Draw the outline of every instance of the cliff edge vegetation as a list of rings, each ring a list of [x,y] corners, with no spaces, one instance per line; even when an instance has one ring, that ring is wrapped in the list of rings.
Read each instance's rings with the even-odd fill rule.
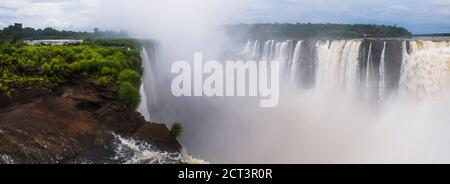
[[[106,40],[103,39],[99,40],[90,40],[80,45],[70,46],[35,46],[20,44],[4,44],[0,45],[0,87],[0,95],[12,97],[19,91],[34,88],[48,86],[57,86],[72,80],[83,78],[94,82],[100,88],[108,89],[113,91],[117,91],[117,96],[127,104],[131,109],[135,109],[139,103],[139,91],[141,72],[141,60],[136,41],[128,39],[112,39]],[[108,43],[106,47],[100,43]]]

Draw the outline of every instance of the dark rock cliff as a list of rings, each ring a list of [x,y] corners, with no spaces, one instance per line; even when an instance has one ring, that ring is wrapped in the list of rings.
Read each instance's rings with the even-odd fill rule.
[[[170,136],[168,128],[162,124],[146,122],[139,113],[125,108],[124,104],[116,99],[113,90],[99,89],[89,80],[81,80],[71,81],[57,87],[48,87],[18,90],[12,98],[0,96],[0,163],[119,163],[120,161],[114,159],[115,151],[114,134],[147,142],[164,151],[179,152],[182,146],[176,140]]]

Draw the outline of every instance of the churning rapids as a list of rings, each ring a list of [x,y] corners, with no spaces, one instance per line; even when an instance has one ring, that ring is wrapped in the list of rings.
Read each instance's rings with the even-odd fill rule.
[[[260,108],[257,104],[259,100],[252,97],[175,97],[170,94],[170,82],[173,77],[167,70],[167,62],[162,62],[158,46],[150,45],[143,49],[144,69],[143,85],[140,92],[144,99],[139,111],[149,120],[163,122],[181,121],[185,130],[181,140],[189,149],[194,156],[216,163],[436,163],[450,163],[450,116],[447,112],[450,107],[450,40],[351,39],[353,40],[288,40],[284,41],[266,40],[251,40],[234,50],[232,54],[226,54],[224,59],[237,58],[241,60],[270,61],[280,61],[280,105],[274,108]]]

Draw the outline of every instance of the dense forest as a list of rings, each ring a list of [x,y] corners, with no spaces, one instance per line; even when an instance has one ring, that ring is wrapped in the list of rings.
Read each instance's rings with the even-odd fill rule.
[[[21,90],[43,86],[49,87],[75,79],[84,78],[95,83],[98,87],[117,91],[120,99],[127,103],[130,108],[136,108],[139,102],[139,91],[141,72],[141,63],[140,54],[137,49],[131,49],[123,47],[108,47],[90,44],[74,46],[34,46],[15,44],[16,45],[4,44],[0,46],[0,79],[0,94],[8,96],[12,95],[17,90]]]
[[[432,34],[418,34],[412,36],[419,37],[450,37],[450,33],[434,33]]]
[[[296,24],[249,24],[227,25],[226,28],[227,32],[232,35],[241,37],[245,39],[291,39],[320,38],[350,38],[373,37],[397,37],[408,38],[412,36],[410,32],[404,28],[400,27],[380,25],[356,24],[352,25],[346,24],[314,24],[308,23],[306,24],[298,23]]]
[[[91,81],[96,84],[99,88],[109,89],[117,92],[118,97],[125,102],[131,108],[136,108],[139,102],[139,90],[141,74],[140,41],[126,38],[126,33],[122,32],[104,31],[99,31],[97,28],[93,33],[87,32],[59,31],[52,28],[41,29],[27,28],[23,28],[21,24],[16,24],[9,26],[0,31],[0,95],[7,96],[12,96],[17,91],[43,86],[47,87],[56,86],[65,82],[76,79],[81,79]],[[80,45],[62,46],[27,45],[22,42],[28,39],[84,39]]]
[[[94,29],[94,32],[86,32],[64,31],[60,31],[53,28],[37,29],[32,28],[28,27],[23,28],[22,24],[18,23],[6,27],[2,30],[0,30],[0,43],[12,43],[17,42],[23,40],[50,39],[74,39],[97,38],[123,38],[127,37],[127,33],[123,31],[119,32],[111,31],[101,31],[97,29]]]
[[[30,28],[23,29],[20,24],[16,24],[3,29],[0,33],[0,96],[6,96],[10,97],[21,91],[41,87],[54,87],[72,80],[82,80],[89,81],[98,87],[107,90],[115,91],[119,99],[123,100],[129,108],[135,109],[139,103],[140,96],[139,91],[141,74],[140,41],[132,39],[120,38],[110,38],[113,37],[125,36],[119,33],[94,31],[94,33],[63,31],[59,31],[49,28],[43,30]],[[22,41],[26,39],[50,39],[52,38],[56,39],[69,38],[76,38],[83,39],[83,43],[76,45],[64,46],[26,45]]]

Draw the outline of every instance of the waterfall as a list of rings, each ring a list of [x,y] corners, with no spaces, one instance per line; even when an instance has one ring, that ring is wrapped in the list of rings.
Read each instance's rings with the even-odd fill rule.
[[[450,84],[449,75],[450,45],[448,41],[437,41],[386,39],[359,39],[341,40],[254,40],[244,43],[238,59],[261,59],[271,61],[278,60],[284,65],[282,73],[289,75],[281,84],[298,83],[300,87],[286,96],[287,100],[274,109],[262,109],[251,104],[252,99],[238,98],[175,98],[169,93],[167,99],[159,98],[161,106],[166,105],[159,113],[167,113],[167,117],[179,118],[186,125],[185,143],[199,155],[213,161],[228,162],[233,159],[256,161],[267,161],[273,152],[255,158],[253,153],[267,151],[268,145],[276,156],[276,150],[286,150],[287,159],[306,162],[310,160],[327,161],[334,159],[337,152],[347,157],[340,160],[359,161],[368,157],[368,161],[399,158],[416,154],[415,150],[408,147],[427,145],[416,141],[423,138],[421,130],[446,134],[438,123],[424,129],[414,127],[422,125],[422,119],[444,124],[448,118],[445,114],[445,107],[424,117],[416,111],[415,106],[393,98],[407,96],[422,99],[448,94]],[[156,153],[150,149],[145,149],[133,140],[121,139],[122,147],[118,152],[132,152],[132,155],[124,156],[129,163],[140,163],[144,161],[166,160],[170,162],[180,160],[183,156],[164,153]],[[151,74],[147,79],[143,77],[148,106],[151,110],[157,100],[152,97],[152,90],[148,86],[153,84]],[[297,141],[295,145],[286,146],[278,143],[292,138],[305,141]],[[144,63],[144,77],[152,73],[149,61]],[[438,153],[446,141],[432,147]],[[427,142],[436,143],[436,139],[427,137]],[[411,138],[411,143],[404,143],[404,137]],[[341,151],[341,147],[354,148],[358,149]],[[430,118],[437,113],[442,119]],[[274,144],[266,145],[265,137]],[[365,100],[365,95],[371,99],[368,104]],[[315,153],[325,153],[321,158]],[[322,91],[331,90],[331,93],[321,93]],[[165,89],[154,87],[159,92]],[[362,95],[352,95],[359,91]],[[386,150],[394,150],[386,155]],[[273,133],[273,137],[264,136]],[[393,152],[399,155],[388,155]],[[210,144],[215,141],[220,144]]]
[[[249,40],[246,45],[243,51],[242,52],[243,55],[247,55],[247,56],[251,54],[251,52],[252,42]]]
[[[267,61],[271,61],[274,57],[275,51],[275,47],[276,43],[273,39],[272,41],[271,39],[268,52],[268,56]]]
[[[145,92],[144,86],[143,82],[140,87],[139,93],[140,93],[141,98],[140,103],[137,109],[137,113],[138,112],[144,117],[146,121],[150,121],[150,117],[149,110],[147,103],[147,96]]]
[[[353,90],[358,81],[357,75],[358,73],[358,59],[360,46],[362,42],[359,40],[350,40],[352,41],[347,41],[345,47],[345,52],[342,54],[344,55],[343,60],[341,63],[341,68],[340,72],[341,72],[340,76],[342,77],[341,81],[345,89],[349,90]]]
[[[275,57],[274,61],[275,60],[279,62],[280,62],[280,68],[285,69],[285,68],[288,64],[289,60],[290,41],[283,41],[285,42],[281,42],[276,46]]]
[[[342,89],[350,91],[361,88],[366,99],[377,99],[382,102],[394,90],[421,98],[425,98],[439,92],[443,94],[444,88],[447,84],[448,63],[447,52],[450,48],[450,41],[410,40],[367,40],[368,48],[362,45],[363,40],[357,39],[353,40],[321,40],[307,46],[305,40],[298,40],[295,45],[294,40],[276,41],[272,40],[262,41],[248,41],[242,53],[246,53],[247,58],[271,61],[279,61],[282,75],[286,75],[288,82],[294,85],[303,81],[300,77],[306,77],[300,73],[305,72],[314,74],[312,77],[315,82],[314,88],[321,89]],[[301,68],[302,57],[313,57],[314,68]],[[308,54],[303,51],[314,50],[315,55]],[[360,52],[361,48],[368,52]],[[306,72],[311,69],[314,72]]]
[[[270,41],[266,41],[264,44],[264,46],[262,54],[262,60],[268,60],[269,56],[268,55],[270,47]]]
[[[147,81],[145,75],[146,74],[145,69],[143,72],[141,82],[142,80],[139,91],[141,98],[140,103],[137,109],[138,112],[144,117],[146,121],[150,121],[150,114],[148,106],[148,102],[147,95],[145,90],[144,83]],[[148,57],[149,57],[145,49],[143,48],[141,51],[142,64],[142,68],[144,69],[147,62],[148,62]]]
[[[339,87],[346,89],[352,89],[356,85],[357,79],[358,63],[358,59],[359,49],[361,42],[360,40],[351,40],[347,41],[341,40],[335,40],[330,42],[330,41],[319,43],[319,46],[317,48],[318,56],[317,60],[316,85],[317,88],[328,89]]]
[[[181,152],[169,152],[160,150],[149,142],[141,141],[126,137],[122,137],[113,133],[115,145],[115,155],[113,159],[126,164],[169,164],[176,163],[199,164],[207,164],[208,162],[200,159],[196,159],[189,155],[185,147],[183,146]],[[154,44],[145,46],[141,51],[142,66],[143,70],[142,79],[142,83],[140,89],[141,101],[137,111],[148,121],[159,121],[161,111],[157,108],[161,108],[157,96],[164,93],[158,93],[161,89],[156,77],[157,75],[155,70],[156,64],[155,62],[158,61],[158,47]],[[254,48],[251,54],[254,54],[255,49]],[[249,51],[248,46],[245,50]],[[251,45],[250,41],[247,45]]]
[[[257,39],[254,43],[252,52],[251,59],[256,60],[259,58],[260,54],[260,41],[258,40]]]
[[[257,40],[253,41],[248,41],[244,49],[241,53],[248,59],[252,60],[256,60],[260,59],[268,61],[280,61],[280,68],[284,68],[290,66],[293,52],[292,51],[293,40],[289,40],[278,42],[272,40],[268,40],[264,42]],[[298,48],[300,50],[300,44]],[[264,43],[261,48],[262,43]]]
[[[366,99],[369,99],[370,97],[371,91],[370,87],[371,85],[370,70],[372,66],[371,67],[371,62],[372,50],[373,42],[370,42],[369,49],[367,55],[366,67],[365,80],[365,95]]]
[[[406,45],[404,42],[403,50],[403,54],[405,54],[403,62],[400,87],[400,91],[403,96],[407,96],[417,98],[421,100],[437,100],[447,94],[450,82],[449,61],[450,63],[450,45],[448,41],[437,42],[416,40],[412,41],[410,54],[406,54]]]
[[[401,76],[405,76],[406,71],[407,59],[409,55],[407,51],[406,41],[403,41],[402,44],[402,55],[401,72]],[[403,77],[401,77],[401,86],[404,82],[405,78]],[[410,42],[415,44],[413,44],[413,45],[417,44],[415,43],[417,42]],[[413,52],[414,49],[412,48],[411,52]]]
[[[383,43],[383,48],[380,61],[379,73],[380,77],[379,82],[379,100],[383,100],[384,98],[384,92],[386,84],[385,83],[386,78],[385,75],[385,58],[386,42]]]
[[[143,70],[142,79],[142,83],[140,89],[141,101],[137,111],[142,114],[147,121],[153,120],[151,116],[152,112],[152,107],[158,106],[157,93],[159,91],[154,89],[158,89],[157,81],[155,79],[155,73],[153,70],[153,66],[151,58],[155,58],[157,54],[156,48],[154,45],[153,48],[144,48],[141,50],[142,66]],[[148,54],[147,49],[152,50],[153,57]]]
[[[304,41],[298,41],[294,50],[294,54],[292,59],[290,71],[290,81],[295,84],[297,81],[296,82],[297,74],[297,70],[299,66],[302,43]]]
[[[275,42],[274,40],[269,40],[265,42],[263,51],[262,56],[262,60],[267,61],[271,61],[273,57],[273,53]]]

